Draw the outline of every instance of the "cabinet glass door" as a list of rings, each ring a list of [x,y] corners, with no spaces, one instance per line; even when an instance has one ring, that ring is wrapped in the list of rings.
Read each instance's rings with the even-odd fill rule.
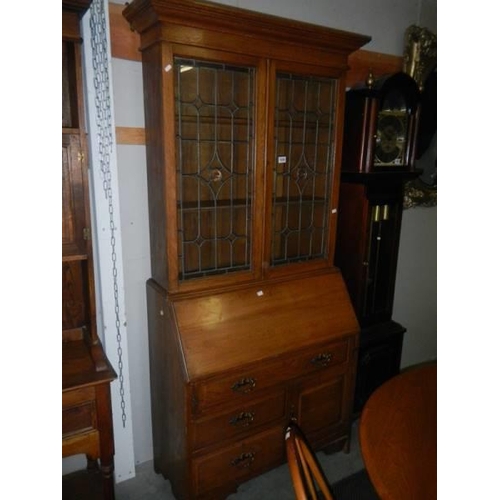
[[[190,59],[174,58],[175,88],[177,207],[179,278],[182,281],[194,278],[251,269],[251,219],[255,156],[254,109],[255,68],[243,67]]]
[[[271,265],[276,266],[297,262],[326,258],[328,250],[328,232],[333,163],[333,141],[336,99],[336,79],[321,77],[308,77],[285,73],[278,73],[276,78],[274,140],[274,170],[272,192],[272,224]]]

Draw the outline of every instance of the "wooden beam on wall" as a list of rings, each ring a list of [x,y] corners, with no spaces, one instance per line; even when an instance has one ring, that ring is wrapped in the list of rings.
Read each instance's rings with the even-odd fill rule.
[[[140,40],[138,33],[132,30],[128,22],[122,14],[125,7],[124,5],[110,3],[109,6],[110,30],[111,40],[111,51],[112,57],[136,61],[141,61],[141,54],[139,50]]]
[[[389,74],[402,71],[403,65],[403,57],[363,50],[359,50],[349,55],[348,62],[350,68],[346,76],[346,84],[348,88],[356,83],[365,81],[370,71],[372,72],[375,78],[385,74]]]
[[[346,84],[349,88],[356,83],[365,81],[370,71],[377,77],[382,75],[401,71],[403,66],[403,57],[363,50],[358,50],[349,56],[348,63],[350,68],[346,76]],[[139,35],[131,29],[122,12],[125,6],[120,4],[109,3],[111,46],[112,57],[141,62],[141,54],[139,50],[140,42]],[[117,144],[145,144],[145,133],[143,128],[125,127],[116,127]]]
[[[146,143],[145,136],[145,129],[140,127],[118,127],[118,125],[115,129],[116,133],[116,140],[117,144],[132,145],[143,145]]]

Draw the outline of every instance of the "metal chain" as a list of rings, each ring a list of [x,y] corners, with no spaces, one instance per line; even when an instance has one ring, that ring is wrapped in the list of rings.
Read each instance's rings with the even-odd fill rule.
[[[109,221],[111,236],[111,249],[115,312],[115,319],[118,361],[118,375],[119,379],[122,417],[122,424],[125,429],[126,423],[122,350],[121,343],[121,329],[116,259],[116,246],[113,198],[111,177],[110,160],[114,144],[111,111],[111,102],[109,76],[107,26],[107,22],[104,3],[105,0],[93,0],[90,10],[90,21],[92,56],[95,94],[95,103],[99,162],[103,180],[103,189],[108,202]]]

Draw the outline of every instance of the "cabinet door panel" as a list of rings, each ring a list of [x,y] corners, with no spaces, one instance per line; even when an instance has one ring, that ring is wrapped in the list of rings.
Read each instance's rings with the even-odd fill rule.
[[[176,152],[177,165],[179,273],[181,281],[189,279],[251,268],[251,246],[252,242],[251,221],[255,158],[255,68],[229,65],[219,62],[174,58],[175,82]]]
[[[314,435],[315,432],[328,427],[336,426],[342,422],[344,393],[344,375],[324,380],[319,384],[317,380],[311,379],[309,383],[302,385],[300,390],[298,402],[298,420],[306,435]]]
[[[274,157],[271,161],[273,166],[272,222],[271,265],[276,266],[294,262],[324,259],[328,256],[329,213],[332,191],[333,151],[334,142],[336,97],[337,82],[334,78],[307,76],[278,72],[276,78],[274,129]]]
[[[84,198],[86,185],[82,165],[80,149],[81,149],[80,139],[78,135],[68,134],[62,134],[62,234],[63,256],[76,256],[86,253],[86,247],[84,239],[85,217],[86,211]]]

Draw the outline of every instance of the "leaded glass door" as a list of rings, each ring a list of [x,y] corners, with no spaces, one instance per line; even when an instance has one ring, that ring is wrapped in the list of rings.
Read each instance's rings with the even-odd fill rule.
[[[226,63],[176,57],[174,61],[175,93],[175,106],[178,255],[178,276],[180,282],[198,278],[249,270],[253,267],[252,257],[253,231],[252,220],[255,167],[255,123],[256,107],[255,102],[256,68]]]
[[[329,255],[329,244],[332,231],[331,222],[331,213],[336,113],[337,80],[330,77],[307,76],[285,72],[277,72],[276,76],[275,91],[273,151],[274,157],[272,191],[270,265],[275,267],[297,262],[309,262],[328,259]]]

